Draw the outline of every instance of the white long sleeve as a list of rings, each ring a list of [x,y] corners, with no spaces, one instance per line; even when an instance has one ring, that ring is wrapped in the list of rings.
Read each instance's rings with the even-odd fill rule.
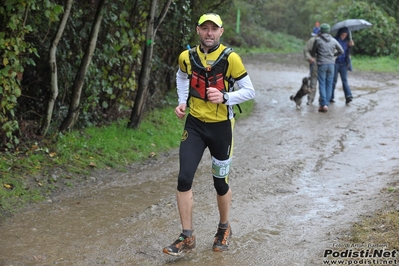
[[[181,104],[187,103],[187,101],[189,93],[189,83],[188,74],[183,72],[183,71],[179,68],[176,75],[176,80],[178,99],[178,103]]]
[[[243,78],[237,81],[236,82],[237,85],[239,89],[228,93],[229,97],[229,100],[225,103],[228,105],[232,105],[241,103],[254,98],[255,94],[255,90],[253,86],[252,82],[249,76],[250,75],[248,75]]]

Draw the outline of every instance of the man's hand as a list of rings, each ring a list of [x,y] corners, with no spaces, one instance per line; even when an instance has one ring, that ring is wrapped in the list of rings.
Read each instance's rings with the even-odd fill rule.
[[[175,108],[175,113],[176,115],[179,119],[183,119],[185,116],[186,104],[181,104]]]
[[[223,101],[223,93],[221,92],[216,88],[212,87],[208,87],[206,90],[208,100],[212,103],[217,104],[222,103]]]

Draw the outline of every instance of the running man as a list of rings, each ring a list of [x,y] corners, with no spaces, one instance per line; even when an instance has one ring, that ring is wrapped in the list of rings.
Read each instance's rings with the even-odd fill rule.
[[[170,245],[164,248],[163,252],[170,255],[179,255],[183,252],[195,248],[196,240],[192,227],[193,197],[192,186],[195,173],[206,148],[210,151],[212,162],[212,172],[214,187],[217,194],[217,202],[219,213],[219,221],[213,244],[213,251],[224,251],[228,249],[228,240],[232,233],[229,221],[229,214],[232,196],[232,192],[228,183],[228,178],[231,167],[233,150],[233,136],[234,118],[233,105],[255,98],[255,91],[250,78],[239,55],[219,42],[224,30],[222,21],[219,15],[212,13],[208,13],[201,16],[196,27],[196,31],[199,37],[200,44],[192,49],[183,51],[178,58],[179,67],[176,77],[178,100],[179,104],[175,109],[176,117],[184,119],[189,106],[189,110],[181,140],[179,155],[180,168],[177,183],[177,204],[182,226],[182,231],[179,237]],[[239,90],[232,91],[233,81],[238,85]]]

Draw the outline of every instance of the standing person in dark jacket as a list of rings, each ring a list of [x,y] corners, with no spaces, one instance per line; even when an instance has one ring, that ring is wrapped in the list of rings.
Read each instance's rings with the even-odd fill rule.
[[[320,107],[319,108],[319,112],[327,112],[330,100],[332,95],[332,91],[334,75],[334,71],[335,59],[334,57],[344,53],[343,49],[336,39],[333,38],[330,34],[330,28],[329,24],[323,23],[320,27],[321,34],[315,41],[312,50],[311,54],[313,57],[317,57],[318,72],[319,92],[320,97],[319,100]]]
[[[344,27],[339,29],[335,37],[335,38],[342,47],[344,51],[344,53],[337,57],[335,61],[335,69],[333,86],[332,93],[331,102],[334,102],[334,92],[338,78],[338,73],[340,75],[345,96],[346,104],[350,103],[353,98],[348,82],[347,73],[348,75],[348,66],[350,55],[350,49],[354,44],[353,40],[349,40],[349,32],[348,28]]]

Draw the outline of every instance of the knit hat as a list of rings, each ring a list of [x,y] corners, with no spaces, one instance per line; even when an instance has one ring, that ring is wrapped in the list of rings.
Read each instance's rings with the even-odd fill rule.
[[[199,26],[205,22],[208,21],[210,21],[214,23],[219,27],[222,27],[223,23],[219,15],[214,13],[208,13],[201,16],[198,22],[198,26]]]
[[[330,25],[325,23],[323,23],[320,27],[320,32],[323,33],[329,33],[330,31]]]

